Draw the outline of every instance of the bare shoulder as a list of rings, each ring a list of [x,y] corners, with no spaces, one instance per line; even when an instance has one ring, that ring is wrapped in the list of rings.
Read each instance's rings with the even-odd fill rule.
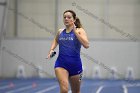
[[[61,32],[65,29],[63,28],[58,30],[58,33],[60,36]]]
[[[64,29],[59,29],[56,35],[55,39],[58,41],[58,38],[61,33]]]
[[[84,32],[85,34],[85,30],[82,28],[78,28],[76,29],[78,33],[83,33]]]

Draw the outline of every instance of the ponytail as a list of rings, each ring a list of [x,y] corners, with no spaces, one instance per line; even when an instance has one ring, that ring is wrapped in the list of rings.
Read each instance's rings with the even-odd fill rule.
[[[82,25],[79,18],[77,17],[76,16],[75,23],[76,28],[82,28]]]

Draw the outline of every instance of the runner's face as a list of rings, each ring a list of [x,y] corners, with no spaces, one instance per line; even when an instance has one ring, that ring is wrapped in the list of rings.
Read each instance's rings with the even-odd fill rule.
[[[63,21],[65,26],[72,26],[74,22],[74,17],[73,19],[72,13],[68,12],[67,12],[65,13],[64,13],[63,17]]]

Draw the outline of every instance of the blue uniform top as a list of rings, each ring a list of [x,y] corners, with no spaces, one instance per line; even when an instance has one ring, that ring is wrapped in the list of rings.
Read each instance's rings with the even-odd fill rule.
[[[64,68],[69,72],[69,76],[80,74],[82,71],[82,64],[80,56],[81,44],[74,33],[73,30],[71,32],[67,33],[66,34],[66,29],[64,29],[60,34],[58,38],[59,48],[59,54],[57,59],[55,63],[55,68],[60,67]]]
[[[64,29],[60,34],[58,39],[59,47],[59,55],[62,55],[74,57],[80,57],[81,44],[74,33],[73,30],[71,32],[67,33],[66,34],[66,29]]]

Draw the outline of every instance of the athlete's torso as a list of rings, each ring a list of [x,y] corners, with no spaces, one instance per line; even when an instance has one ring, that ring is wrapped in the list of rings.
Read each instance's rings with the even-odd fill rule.
[[[62,55],[74,57],[80,57],[80,54],[81,44],[74,33],[73,30],[71,32],[67,33],[66,34],[66,29],[64,29],[60,34],[58,38],[59,48],[59,55]]]

